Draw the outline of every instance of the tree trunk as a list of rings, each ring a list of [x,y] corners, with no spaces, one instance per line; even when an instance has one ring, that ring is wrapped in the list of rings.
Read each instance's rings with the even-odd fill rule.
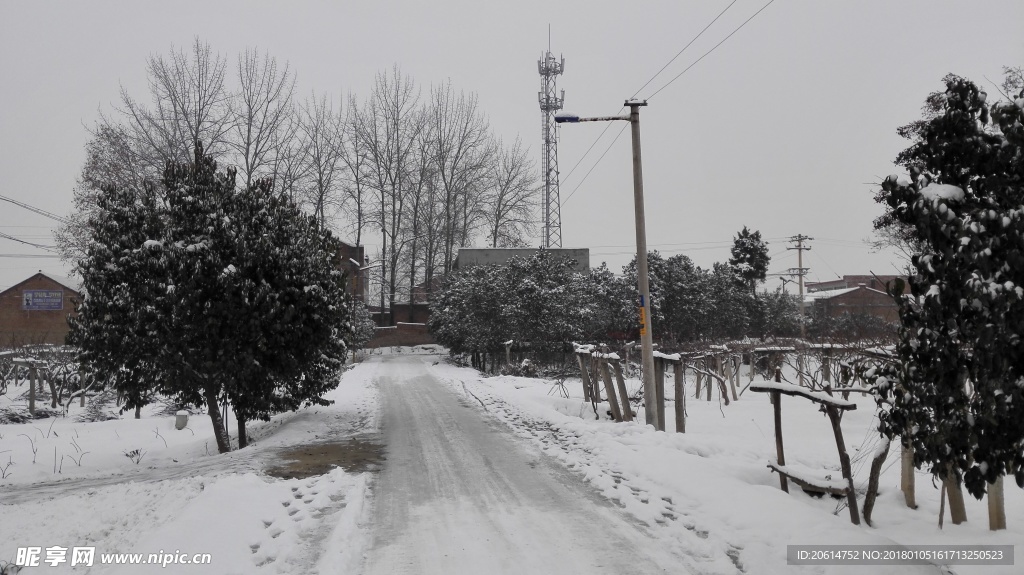
[[[890,440],[883,438],[883,446],[874,456],[870,469],[868,486],[863,509],[864,522],[871,527],[871,516],[875,500],[877,496],[879,483],[879,478],[882,466],[886,459],[890,448]]]
[[[236,417],[238,433],[238,439],[239,443],[238,448],[241,449],[245,448],[248,444],[246,429],[246,418],[238,413],[236,408]]]
[[[230,447],[224,432],[224,420],[217,399],[217,393],[215,389],[205,388],[204,393],[206,400],[208,412],[212,424],[219,453],[226,453],[230,451]]]
[[[54,381],[53,375],[52,373],[46,372],[45,378],[49,387],[51,396],[51,408],[56,409],[59,401],[58,391]]]
[[[137,405],[135,409],[134,419],[141,419],[141,405]]]
[[[852,473],[850,458],[847,452],[841,429],[840,411],[836,408],[831,406],[825,406],[826,412],[831,422],[834,433],[840,460],[843,477],[847,480],[849,489],[847,496],[849,511],[850,509],[851,522],[856,525],[860,525],[860,519]]]
[[[944,485],[948,496],[949,504],[950,518],[955,526],[967,521],[966,512],[961,480],[958,472],[949,469],[944,480]]]
[[[995,482],[989,484],[987,497],[989,518],[989,528],[993,531],[1006,529],[1006,518],[1003,491],[1003,477],[1001,474]]]
[[[665,402],[664,385],[666,366],[666,360],[662,358],[655,358],[655,403],[657,418],[657,425],[656,429],[659,431],[666,431],[665,414]]]
[[[913,458],[913,448],[905,443],[901,441],[901,487],[907,507],[913,509],[917,508],[916,502],[915,485],[915,468]]]

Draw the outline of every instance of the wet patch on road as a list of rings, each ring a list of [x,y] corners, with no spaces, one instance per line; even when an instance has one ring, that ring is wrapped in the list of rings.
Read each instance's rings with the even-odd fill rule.
[[[277,459],[281,462],[266,469],[266,473],[271,476],[285,479],[304,478],[325,474],[335,467],[340,467],[349,473],[376,472],[380,470],[385,459],[384,446],[379,442],[368,439],[352,438],[344,441],[310,444],[287,448],[277,452]]]

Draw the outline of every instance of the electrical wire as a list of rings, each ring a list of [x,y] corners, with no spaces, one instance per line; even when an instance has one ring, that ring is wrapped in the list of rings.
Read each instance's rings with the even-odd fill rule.
[[[67,219],[39,208],[35,207],[2,195],[0,195],[0,199],[36,213],[43,216],[57,221],[63,223],[67,223]]]
[[[560,208],[566,204],[569,200],[579,189],[597,166],[616,142],[628,126],[628,124],[625,124],[616,136],[594,164],[583,177],[583,178],[577,185],[565,200],[562,201],[559,205]]]
[[[727,11],[738,1],[734,0],[729,4],[710,22],[695,36],[671,59],[660,69],[632,95],[630,99],[632,100],[682,54],[698,39]]]
[[[41,249],[47,250],[52,252],[55,248],[54,246],[49,246],[38,244],[14,237],[0,231],[0,238],[11,240],[22,244]]]
[[[686,68],[667,83],[650,95],[647,99],[649,101],[659,93],[673,83],[707,56],[728,40],[748,23],[773,3],[776,0],[769,0],[769,1],[722,40],[692,63]]]

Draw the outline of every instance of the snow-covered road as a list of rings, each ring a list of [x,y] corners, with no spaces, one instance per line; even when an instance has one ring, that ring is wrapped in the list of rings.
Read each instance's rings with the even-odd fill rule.
[[[480,407],[460,397],[426,369],[429,356],[389,356],[376,373],[383,406],[382,425],[389,460],[373,487],[375,502],[371,544],[365,571],[368,575],[384,574],[579,573],[679,573],[679,560],[649,544],[645,530],[555,461],[510,433],[506,425],[486,419]]]

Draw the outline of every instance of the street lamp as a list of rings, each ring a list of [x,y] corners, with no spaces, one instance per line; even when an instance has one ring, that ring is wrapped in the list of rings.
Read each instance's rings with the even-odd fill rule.
[[[653,340],[653,330],[650,309],[650,298],[643,190],[639,118],[639,108],[647,105],[646,101],[628,100],[623,105],[630,107],[630,114],[626,116],[610,116],[581,118],[577,115],[568,113],[559,113],[554,116],[556,123],[573,123],[599,121],[629,121],[631,125],[635,220],[637,255],[638,289],[640,296],[640,307],[642,359],[645,409],[645,418],[648,424],[652,425],[657,429],[664,430],[664,422],[658,421],[654,375]]]

